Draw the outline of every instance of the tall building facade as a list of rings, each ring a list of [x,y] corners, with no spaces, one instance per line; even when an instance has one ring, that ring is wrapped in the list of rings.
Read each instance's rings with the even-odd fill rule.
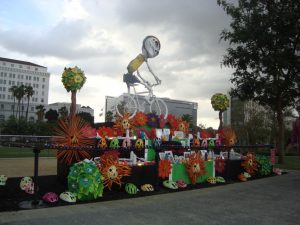
[[[34,92],[33,96],[29,99],[28,116],[28,120],[33,121],[37,119],[36,111],[35,107],[38,105],[42,105],[46,106],[48,104],[49,86],[50,73],[47,72],[47,67],[42,66],[31,62],[24,61],[0,57],[0,121],[6,120],[16,111],[17,107],[17,101],[14,97],[10,91],[11,86],[18,86],[23,85],[32,87]],[[22,103],[20,111],[22,111],[24,118],[27,107],[28,98],[25,95],[21,101]]]
[[[177,116],[181,116],[185,114],[189,114],[192,118],[193,125],[197,125],[197,117],[198,103],[194,102],[185,101],[172,99],[168,98],[159,98],[161,99],[165,102],[168,108],[168,113]],[[116,97],[106,96],[105,105],[105,114],[109,111],[113,112],[114,115],[115,113],[115,103]],[[145,97],[143,96],[138,96],[139,101],[143,101]],[[149,107],[145,107],[145,113],[149,113]]]

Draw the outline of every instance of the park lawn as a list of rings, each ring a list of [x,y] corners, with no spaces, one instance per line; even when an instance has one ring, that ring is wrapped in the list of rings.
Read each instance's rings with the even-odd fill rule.
[[[275,164],[274,167],[281,168],[281,169],[296,170],[300,170],[300,156],[285,156],[284,161],[285,161],[284,164]]]
[[[30,157],[34,157],[34,154],[32,148],[12,147],[8,147],[0,146],[0,158],[13,158]],[[43,149],[39,155],[41,157],[55,157],[56,155],[56,150],[50,149],[45,149],[44,151]]]

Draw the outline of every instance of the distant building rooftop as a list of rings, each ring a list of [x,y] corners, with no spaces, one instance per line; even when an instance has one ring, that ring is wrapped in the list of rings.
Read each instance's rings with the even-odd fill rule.
[[[40,65],[25,61],[18,60],[6,58],[0,57],[0,61],[4,61],[14,63],[22,64],[26,65],[35,66],[39,67],[46,68],[46,67]]]

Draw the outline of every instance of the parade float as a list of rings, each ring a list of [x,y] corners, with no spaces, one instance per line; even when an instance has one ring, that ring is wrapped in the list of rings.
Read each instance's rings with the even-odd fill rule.
[[[147,60],[158,55],[160,48],[160,41],[155,36],[147,36],[143,42],[142,53],[129,63],[127,68],[128,72],[123,77],[128,89],[128,93],[117,98],[115,105],[115,122],[113,126],[105,126],[94,128],[75,114],[77,91],[81,89],[86,80],[84,71],[77,67],[65,68],[62,74],[62,82],[67,91],[71,93],[71,103],[69,118],[60,119],[51,142],[34,149],[38,160],[38,153],[46,148],[57,149],[57,176],[48,177],[38,176],[36,169],[34,179],[29,177],[8,179],[4,175],[0,176],[1,210],[16,210],[20,208],[32,208],[71,204],[78,202],[85,202],[117,199],[128,197],[149,195],[200,188],[209,187],[274,175],[272,163],[268,157],[250,152],[245,148],[243,152],[236,152],[236,134],[232,128],[223,128],[222,121],[222,113],[228,106],[228,98],[219,92],[211,98],[213,108],[219,112],[220,124],[219,130],[213,134],[203,131],[190,129],[188,122],[168,111],[167,104],[153,95],[152,87],[161,84],[161,80],[155,75]],[[146,103],[148,107],[145,112],[145,103],[141,103],[135,88],[136,84],[142,85],[146,88],[148,96]],[[138,69],[144,62],[155,80],[155,84],[151,84],[143,78]],[[19,204],[24,201],[29,204]],[[132,88],[134,93],[129,93]],[[13,203],[8,199],[14,199]],[[276,171],[278,175],[281,171]]]

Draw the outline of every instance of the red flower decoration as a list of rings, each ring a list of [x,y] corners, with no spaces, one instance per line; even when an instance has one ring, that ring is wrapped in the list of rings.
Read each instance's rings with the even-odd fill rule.
[[[168,160],[160,160],[159,163],[159,177],[164,178],[162,179],[167,178],[168,178],[171,172],[171,162]]]
[[[135,115],[134,120],[135,124],[139,126],[145,126],[147,122],[147,117],[145,113],[141,112],[137,112]]]
[[[102,127],[98,128],[97,132],[99,135],[100,136],[105,138],[106,137],[111,137],[113,136],[113,132],[112,128],[106,127]]]
[[[171,128],[176,129],[178,125],[178,122],[175,116],[171,114],[169,114],[167,118],[169,125],[170,123]]]
[[[217,157],[215,161],[215,168],[216,172],[220,173],[224,172],[225,168],[225,160],[220,157]]]
[[[202,130],[200,133],[201,138],[211,138],[211,134],[207,131],[206,130]]]
[[[252,175],[253,175],[257,172],[258,168],[258,163],[254,154],[255,153],[249,153],[249,151],[245,157],[244,156],[244,160],[241,164],[241,165],[245,170],[248,173]]]
[[[159,116],[159,128],[164,128],[165,125],[167,121],[166,120],[165,118],[164,120],[164,115],[163,114]]]

